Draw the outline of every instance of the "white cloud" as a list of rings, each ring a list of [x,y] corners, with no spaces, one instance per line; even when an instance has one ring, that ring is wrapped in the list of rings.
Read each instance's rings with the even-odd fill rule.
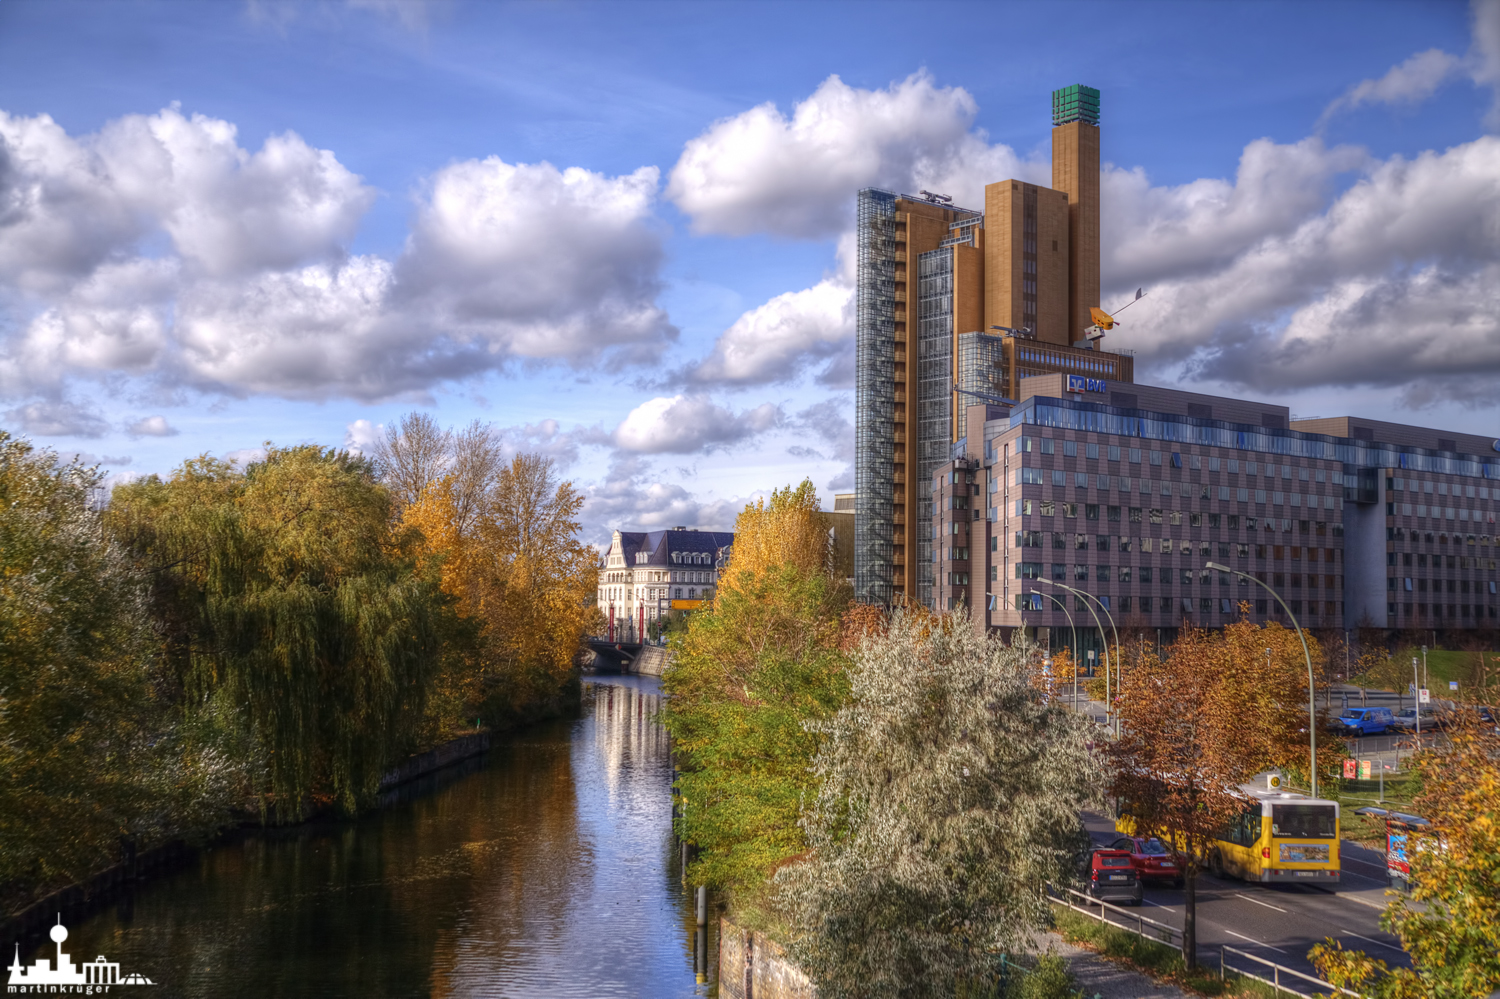
[[[924,188],[952,195],[962,205],[982,208],[983,184],[1011,177],[1039,179],[1044,166],[1020,161],[1009,147],[989,144],[983,132],[971,129],[978,107],[970,94],[960,87],[938,87],[924,71],[879,91],[854,88],[832,75],[786,116],[770,102],[717,122],[687,144],[669,179],[666,195],[692,218],[695,232],[737,235],[763,232],[798,238],[822,238],[847,230],[853,221],[854,192],[868,185],[910,192]]]
[[[1414,55],[1391,69],[1379,79],[1367,79],[1353,86],[1326,108],[1320,119],[1320,124],[1338,113],[1370,104],[1417,104],[1431,97],[1440,85],[1463,69],[1463,59],[1435,48]]]
[[[5,414],[7,420],[19,424],[26,433],[38,436],[66,436],[96,438],[104,436],[109,431],[109,424],[101,417],[73,403],[65,401],[44,401],[30,403],[10,410]]]
[[[659,171],[649,166],[615,179],[575,167],[560,171],[549,163],[512,165],[493,157],[454,164],[438,173],[420,206],[413,234],[398,267],[399,294],[421,308],[437,308],[452,336],[474,340],[487,354],[542,359],[591,360],[612,346],[639,360],[652,357],[677,334],[654,300],[661,288],[657,275],[662,258],[661,231],[652,219]]]
[[[144,436],[166,437],[179,435],[180,431],[170,425],[164,416],[157,415],[142,418],[130,424],[126,430],[129,435],[136,438]]]
[[[845,463],[843,469],[825,484],[828,491],[851,490],[855,487],[855,429],[849,418],[854,412],[853,402],[846,397],[835,396],[798,412],[793,425],[823,441],[825,454],[820,453],[815,456]]]
[[[1186,362],[1190,372],[1267,392],[1323,385],[1405,386],[1409,402],[1419,402],[1439,379],[1461,392],[1465,380],[1490,380],[1500,367],[1500,140],[1489,136],[1443,151],[1373,163],[1359,181],[1322,211],[1310,213],[1287,232],[1270,226],[1265,236],[1214,267],[1162,276],[1118,340],[1138,349],[1147,363]],[[1134,286],[1138,274],[1121,283],[1115,273],[1106,284]]]
[[[612,530],[654,530],[683,526],[709,530],[732,530],[736,517],[749,499],[700,500],[679,484],[662,482],[649,461],[638,455],[616,455],[609,465],[603,480],[588,487],[582,516],[585,536],[600,544],[607,544]]]
[[[49,118],[0,115],[0,295],[12,332],[0,336],[0,395],[19,400],[46,392],[58,397],[71,379],[131,375],[237,395],[377,399],[424,393],[439,382],[466,378],[519,361],[592,365],[606,356],[623,363],[653,360],[678,334],[657,304],[663,231],[654,216],[658,171],[652,166],[615,178],[581,169],[471,159],[438,170],[418,197],[412,234],[397,260],[345,252],[375,193],[329,151],[316,149],[292,133],[271,137],[255,153],[239,147],[232,123],[178,111],[175,106],[151,116],[131,115],[109,122],[96,134],[72,137]]]
[[[709,448],[730,446],[782,422],[780,408],[768,403],[737,414],[700,396],[680,395],[654,398],[633,409],[614,431],[613,442],[625,451],[649,454],[671,453],[689,454]]]
[[[265,446],[230,450],[223,455],[223,459],[233,465],[237,466],[240,470],[244,470],[249,464],[262,461],[267,457],[268,452]]]
[[[359,419],[347,425],[344,440],[344,449],[356,455],[368,455],[374,450],[384,434],[384,424],[374,424],[366,419]]]
[[[854,288],[838,279],[826,279],[809,289],[784,293],[747,312],[720,336],[711,354],[688,374],[691,380],[702,383],[747,385],[762,384],[794,377],[806,362],[832,356],[853,338],[854,329]]]
[[[59,455],[59,461],[65,463],[76,462],[81,465],[86,466],[104,465],[127,466],[131,464],[133,459],[128,455],[121,456],[99,455],[88,452],[74,452]]]

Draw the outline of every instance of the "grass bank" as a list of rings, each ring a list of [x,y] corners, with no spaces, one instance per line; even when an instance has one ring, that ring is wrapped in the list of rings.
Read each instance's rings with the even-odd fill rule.
[[[1101,955],[1126,965],[1155,979],[1204,996],[1252,999],[1277,999],[1273,987],[1230,971],[1224,980],[1219,979],[1217,966],[1211,970],[1203,966],[1190,974],[1185,967],[1181,954],[1176,948],[1144,938],[1126,930],[1082,915],[1064,907],[1053,905],[1054,928],[1066,941],[1094,950]]]

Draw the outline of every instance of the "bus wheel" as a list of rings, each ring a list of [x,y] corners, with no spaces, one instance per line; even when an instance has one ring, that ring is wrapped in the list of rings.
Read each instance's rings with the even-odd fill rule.
[[[1209,869],[1211,874],[1217,878],[1225,878],[1225,869],[1221,852],[1215,849],[1209,856]]]

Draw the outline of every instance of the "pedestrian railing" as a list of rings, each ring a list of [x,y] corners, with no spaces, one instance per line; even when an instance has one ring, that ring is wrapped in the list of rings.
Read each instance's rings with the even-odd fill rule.
[[[1144,938],[1169,945],[1180,951],[1182,947],[1182,934],[1181,930],[1145,917],[1138,908],[1133,912],[1106,902],[1074,889],[1053,887],[1052,899],[1065,907],[1114,926],[1129,930]],[[1117,913],[1130,922],[1124,923],[1105,918],[1105,911]],[[1071,896],[1082,901],[1084,905],[1077,905],[1065,896]],[[1097,916],[1092,910],[1096,907],[1100,910]],[[1134,923],[1135,929],[1131,930],[1130,923]]]
[[[1183,935],[1182,930],[1146,917],[1137,910],[1132,912],[1073,889],[1051,887],[1051,901],[1114,927],[1182,951]],[[1282,982],[1284,978],[1293,979],[1316,986],[1328,995],[1339,994],[1364,999],[1361,994],[1232,947],[1220,946],[1220,978],[1225,980],[1228,971],[1272,986],[1277,994],[1284,990],[1292,995],[1308,995]],[[1272,977],[1267,977],[1229,963],[1229,954],[1253,962]],[[1117,913],[1124,921],[1106,918],[1105,912]],[[1070,900],[1069,896],[1080,901],[1082,905]]]
[[[1224,980],[1228,970],[1232,970],[1239,976],[1253,979],[1272,986],[1278,995],[1282,990],[1294,995],[1306,995],[1282,983],[1283,976],[1289,976],[1316,986],[1328,994],[1342,994],[1360,999],[1364,999],[1362,994],[1332,984],[1316,977],[1302,973],[1232,947],[1220,946],[1220,978]],[[1226,959],[1229,954],[1254,962],[1260,966],[1270,969],[1271,979],[1228,964]]]

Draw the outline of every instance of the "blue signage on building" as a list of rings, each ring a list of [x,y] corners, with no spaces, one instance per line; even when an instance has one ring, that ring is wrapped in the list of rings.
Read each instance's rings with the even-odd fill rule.
[[[1067,392],[1096,392],[1100,393],[1108,391],[1108,382],[1104,379],[1098,379],[1075,375],[1067,375]]]

